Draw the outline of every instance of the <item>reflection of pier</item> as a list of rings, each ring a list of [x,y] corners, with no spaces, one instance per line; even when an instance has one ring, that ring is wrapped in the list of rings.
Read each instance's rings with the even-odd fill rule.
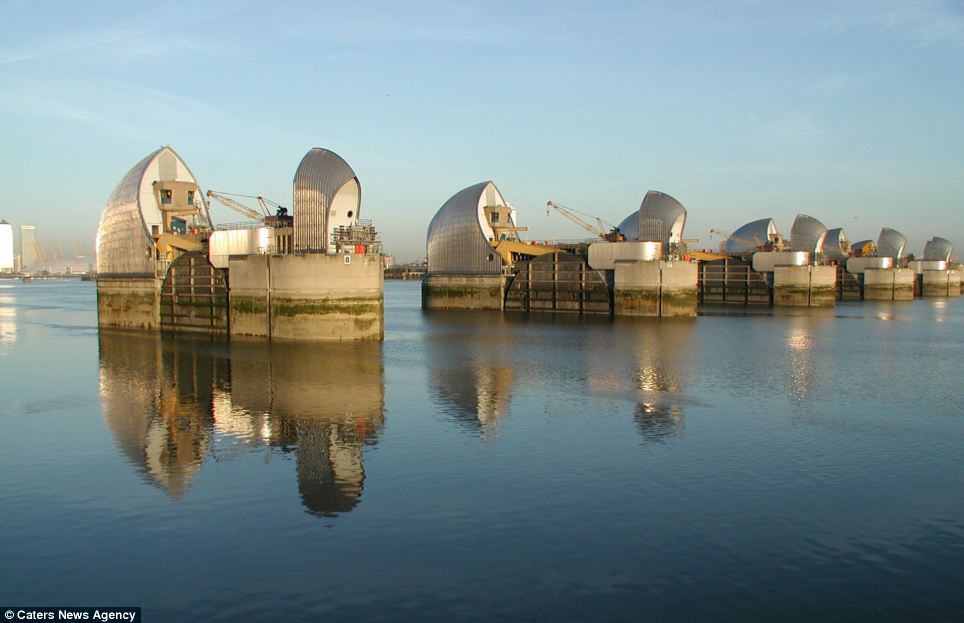
[[[449,324],[461,332],[457,333],[440,332],[429,341],[431,373],[429,384],[444,411],[457,421],[489,440],[498,435],[498,424],[508,413],[515,378],[518,372],[505,357],[512,340],[508,334],[499,335],[498,327],[507,323],[501,316],[477,312],[466,324],[466,313],[434,312],[432,322],[441,328]],[[469,329],[469,335],[462,332]]]
[[[682,437],[684,428],[683,394],[686,384],[685,374],[691,369],[695,362],[685,360],[692,356],[693,325],[685,322],[661,324],[653,330],[639,327],[636,334],[635,388],[637,392],[637,405],[633,415],[639,431],[646,442],[662,442],[674,437]]]
[[[228,343],[146,335],[100,333],[100,388],[105,418],[118,446],[147,479],[176,498],[183,496],[209,456],[226,461],[249,449],[268,448],[295,455],[298,485],[304,506],[313,514],[327,515],[351,510],[358,502],[364,483],[363,448],[375,442],[384,421],[384,387],[382,379],[381,346],[377,343],[326,344],[243,342]]]

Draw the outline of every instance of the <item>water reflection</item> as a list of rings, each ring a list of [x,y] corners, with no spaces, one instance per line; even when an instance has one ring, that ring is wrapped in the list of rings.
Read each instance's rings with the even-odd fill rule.
[[[501,425],[521,387],[548,396],[547,409],[565,409],[570,403],[564,397],[574,392],[592,397],[591,409],[625,409],[627,403],[640,433],[646,442],[661,442],[683,435],[685,392],[696,361],[693,349],[695,326],[689,321],[650,322],[631,320],[604,321],[568,316],[433,312],[426,315],[431,328],[427,344],[430,389],[443,414],[484,439],[497,439]]]
[[[509,331],[512,324],[498,314],[488,313],[453,314],[442,312],[432,312],[431,322],[437,330],[429,341],[429,354],[431,367],[429,384],[444,413],[473,432],[479,433],[484,439],[492,440],[498,437],[500,421],[508,415],[517,371],[511,363],[509,347],[512,341]]]
[[[14,296],[0,292],[0,356],[6,355],[16,341],[17,317]]]
[[[815,336],[819,332],[821,324],[827,322],[826,318],[819,316],[795,316],[789,318],[784,337],[784,351],[783,362],[787,396],[792,403],[800,404],[812,397],[819,380],[822,368],[817,362]]]
[[[635,358],[633,369],[637,404],[633,415],[640,434],[646,442],[661,443],[684,435],[684,393],[687,382],[687,375],[692,371],[693,361],[692,343],[695,329],[691,321],[670,321],[658,323],[636,323],[633,334],[633,343]]]
[[[229,461],[252,451],[268,450],[295,457],[298,489],[308,512],[322,516],[351,511],[358,503],[364,485],[363,448],[376,442],[384,423],[384,390],[380,344],[307,344],[234,341],[230,343],[101,332],[100,339],[100,390],[105,418],[119,448],[147,479],[177,499],[185,494],[206,460]]]

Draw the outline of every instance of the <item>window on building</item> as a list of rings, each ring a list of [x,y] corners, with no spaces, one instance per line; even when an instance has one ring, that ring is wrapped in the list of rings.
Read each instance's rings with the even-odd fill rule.
[[[499,213],[497,212],[492,212],[491,215],[491,222],[494,223],[498,223],[499,221]]]
[[[194,196],[195,192],[192,190],[188,190],[187,193],[187,202],[190,206],[194,204]]]
[[[172,204],[172,191],[168,189],[164,189],[161,194],[161,198],[162,204]]]

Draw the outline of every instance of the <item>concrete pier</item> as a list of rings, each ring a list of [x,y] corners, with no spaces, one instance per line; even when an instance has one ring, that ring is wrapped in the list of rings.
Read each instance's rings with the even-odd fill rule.
[[[900,268],[868,268],[864,273],[864,300],[914,300],[914,289],[915,273],[912,269]]]
[[[922,282],[921,293],[922,297],[936,297],[959,296],[961,291],[960,285],[960,271],[951,269],[952,270],[926,270],[921,273]]]
[[[160,306],[162,279],[151,277],[130,277],[114,278],[100,277],[97,281],[97,297],[98,325],[102,327],[134,329],[161,330]]]
[[[506,279],[502,276],[489,274],[469,275],[427,274],[422,281],[422,307],[426,309],[502,310],[505,296]]]
[[[775,266],[773,279],[774,289],[773,304],[777,306],[825,307],[834,307],[836,297],[836,268],[831,266]]]
[[[381,340],[384,334],[383,288],[383,269],[380,255],[326,254],[298,254],[294,255],[253,255],[232,257],[229,262],[230,299],[230,334],[287,339],[316,340]]]
[[[656,317],[660,316],[660,287],[661,281],[660,260],[642,261],[619,260],[615,262],[614,279],[613,313],[617,316],[635,316]]]
[[[614,264],[614,283],[613,314],[619,316],[682,317],[695,317],[697,308],[697,289],[698,269],[697,264],[689,262],[647,261],[631,261],[617,260]]]
[[[894,269],[890,268],[884,269],[869,269],[864,272],[864,300],[883,300],[887,301],[894,300]]]
[[[916,276],[915,271],[905,268],[894,268],[894,296],[893,300],[898,301],[902,300],[911,301],[914,297],[914,283]]]

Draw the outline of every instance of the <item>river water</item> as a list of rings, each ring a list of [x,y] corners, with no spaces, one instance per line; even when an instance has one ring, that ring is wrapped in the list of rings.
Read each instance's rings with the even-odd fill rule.
[[[463,312],[422,312],[418,283],[387,282],[384,344],[292,344],[97,333],[94,284],[62,281],[0,282],[0,606],[141,606],[146,620],[617,620],[960,620],[964,612],[964,299],[931,299],[902,303],[845,303],[832,310],[721,309],[692,320],[609,319]]]

